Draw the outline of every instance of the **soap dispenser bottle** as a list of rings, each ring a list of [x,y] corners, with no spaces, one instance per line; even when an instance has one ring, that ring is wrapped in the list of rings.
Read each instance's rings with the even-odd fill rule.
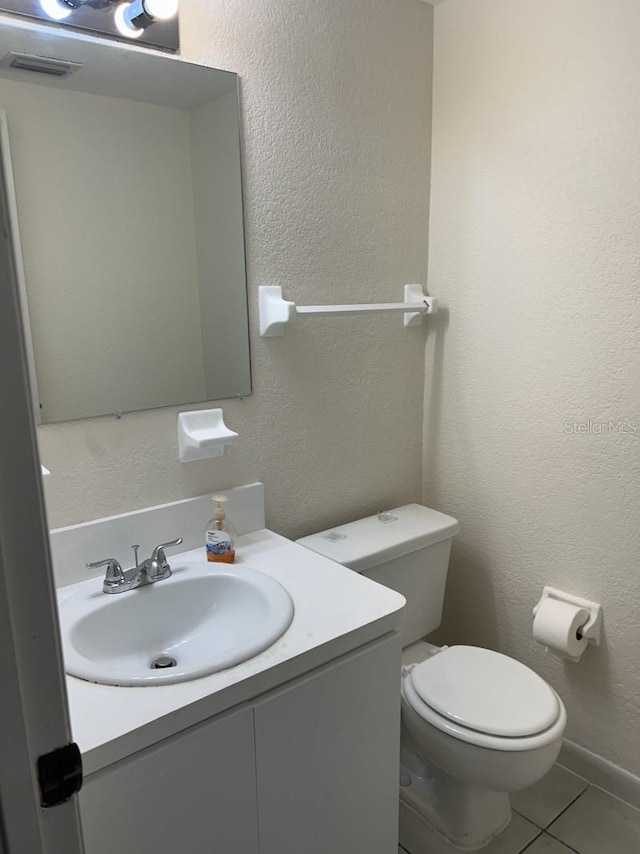
[[[236,533],[234,527],[226,517],[225,506],[227,502],[226,496],[221,495],[212,497],[215,504],[215,512],[213,518],[208,522],[205,535],[205,544],[207,560],[213,562],[233,563],[235,559],[235,541]]]

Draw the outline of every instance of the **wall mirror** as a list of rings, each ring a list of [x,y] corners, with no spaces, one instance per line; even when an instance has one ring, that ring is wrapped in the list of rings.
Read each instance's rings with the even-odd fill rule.
[[[0,30],[0,97],[4,196],[12,222],[12,238],[29,346],[36,410],[42,423],[247,395],[251,389],[243,225],[237,75],[136,49],[33,27],[1,25]]]

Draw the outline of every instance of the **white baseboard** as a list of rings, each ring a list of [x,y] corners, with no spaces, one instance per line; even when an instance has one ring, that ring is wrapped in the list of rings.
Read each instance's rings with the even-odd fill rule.
[[[640,778],[617,766],[605,759],[572,742],[565,739],[558,758],[558,763],[586,780],[595,786],[604,790],[634,807],[640,808]]]

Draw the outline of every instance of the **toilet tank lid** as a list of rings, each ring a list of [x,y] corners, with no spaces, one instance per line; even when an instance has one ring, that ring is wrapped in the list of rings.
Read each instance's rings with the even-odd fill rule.
[[[418,504],[409,504],[336,527],[299,539],[298,543],[318,553],[359,572],[363,572],[389,560],[400,557],[456,535],[460,529],[457,519]]]

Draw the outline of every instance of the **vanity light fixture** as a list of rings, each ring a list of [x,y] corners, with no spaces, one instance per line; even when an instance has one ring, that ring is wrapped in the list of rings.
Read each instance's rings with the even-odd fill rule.
[[[148,26],[157,21],[168,21],[177,15],[179,0],[132,0],[132,2],[124,2],[115,9],[115,23],[119,33],[129,38],[138,38]]]
[[[127,41],[137,39],[139,44],[171,51],[178,51],[180,46],[178,12],[180,0],[0,0],[0,16],[3,12],[45,22],[52,27],[57,25]]]
[[[45,14],[54,20],[59,21],[65,20],[71,15],[73,11],[86,3],[86,0],[40,0],[40,5]]]

